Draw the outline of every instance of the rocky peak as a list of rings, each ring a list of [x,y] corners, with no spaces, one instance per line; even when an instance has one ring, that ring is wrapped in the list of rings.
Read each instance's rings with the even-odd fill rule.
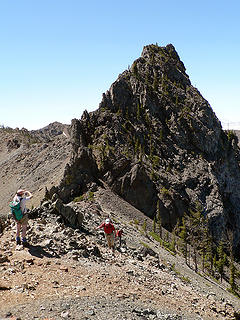
[[[144,47],[141,57],[144,59],[138,59],[142,62],[148,67],[146,71],[153,68],[154,72],[154,76],[157,77],[165,75],[174,82],[175,80],[177,83],[181,82],[182,84],[185,83],[185,85],[190,85],[190,81],[188,75],[184,72],[186,71],[185,67],[183,63],[180,59],[177,52],[172,44],[169,44],[165,47],[160,47],[157,45],[149,45]]]
[[[232,138],[224,133],[220,123],[208,102],[202,96],[198,90],[192,86],[184,66],[173,45],[169,44],[165,48],[154,45],[145,46],[140,58],[136,59],[128,70],[124,71],[104,95],[97,111],[89,113],[85,112],[80,120],[73,120],[72,127],[73,159],[67,174],[69,179],[63,181],[59,189],[65,201],[71,200],[85,190],[103,182],[107,184],[117,194],[150,217],[155,217],[158,206],[161,213],[163,225],[171,231],[178,219],[192,207],[199,203],[206,207],[211,226],[215,237],[219,240],[227,228],[234,230],[236,247],[240,241],[240,221],[238,214],[240,207],[240,199],[237,191],[239,187],[240,175],[238,162],[239,154],[238,148],[233,147]],[[84,165],[80,165],[84,153],[88,160],[84,156]]]

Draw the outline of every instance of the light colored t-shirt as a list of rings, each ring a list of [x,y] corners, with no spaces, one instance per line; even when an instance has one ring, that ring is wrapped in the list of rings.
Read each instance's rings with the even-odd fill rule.
[[[23,214],[27,211],[26,204],[27,201],[31,199],[31,197],[25,197],[27,196],[20,197],[22,196],[15,195],[14,199],[12,200],[15,202],[20,202],[20,207]]]

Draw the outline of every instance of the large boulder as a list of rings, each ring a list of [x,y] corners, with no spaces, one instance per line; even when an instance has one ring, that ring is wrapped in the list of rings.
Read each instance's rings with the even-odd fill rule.
[[[55,203],[54,204],[54,208],[63,218],[70,226],[76,228],[80,228],[82,225],[83,219],[83,215],[81,211],[79,210],[77,206],[72,203],[67,204],[67,205],[63,203],[60,199],[57,199]]]

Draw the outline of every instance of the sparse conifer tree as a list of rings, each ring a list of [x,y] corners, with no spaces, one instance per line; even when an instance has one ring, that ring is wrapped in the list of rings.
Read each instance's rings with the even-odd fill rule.
[[[145,236],[147,235],[147,224],[146,219],[145,219],[142,226],[143,231]]]
[[[159,135],[159,140],[162,141],[163,135],[163,130],[161,128]]]
[[[138,77],[138,69],[137,64],[135,61],[133,64],[133,74],[137,79]]]
[[[218,255],[214,254],[213,261],[213,266],[216,272],[217,269],[217,256]]]
[[[178,219],[176,224],[174,228],[174,232],[176,236],[177,235],[179,236],[180,230],[180,219]],[[181,241],[180,237],[178,237],[177,236],[176,246],[177,250],[180,250],[181,245],[180,241]]]
[[[236,281],[236,268],[234,264],[234,260],[233,245],[233,231],[228,231],[229,248],[230,254],[230,276],[229,280],[230,288],[233,293],[235,293],[237,288]]]
[[[160,211],[160,203],[158,199],[157,204],[157,221],[159,233],[160,239],[162,239],[162,221]]]
[[[139,139],[137,138],[136,137],[134,149],[134,153],[137,154],[139,149]]]
[[[218,259],[216,263],[218,272],[219,272],[221,278],[221,282],[224,274],[224,267],[227,261],[227,256],[224,252],[224,242],[222,239],[219,243],[219,247],[218,245],[217,251]]]
[[[142,146],[143,145],[139,144],[139,160],[142,164],[143,151],[142,153]]]
[[[233,257],[231,258],[230,267],[230,277],[229,281],[230,287],[232,292],[235,293],[237,288],[236,282],[235,277],[236,279],[236,268],[234,264]]]
[[[156,92],[158,89],[158,79],[156,71],[154,74],[153,88]]]
[[[193,246],[193,257],[195,269],[195,272],[198,272],[198,268],[197,255],[196,243],[194,241]]]
[[[148,87],[149,83],[149,72],[150,71],[146,70],[145,79],[145,83]]]
[[[175,228],[172,233],[171,249],[173,252],[176,252],[176,237]]]
[[[156,214],[153,219],[153,232],[156,233]]]
[[[206,253],[206,231],[207,233],[206,226],[206,222],[201,210],[200,205],[198,202],[195,205],[195,209],[193,210],[190,209],[188,219],[188,225],[189,239],[191,244],[193,248],[193,258],[195,270],[197,273],[198,269],[198,250],[200,249],[201,252],[203,256],[202,264],[204,269],[204,261]]]
[[[165,234],[165,240],[168,244],[169,240],[169,234],[168,230]]]
[[[182,251],[187,265],[187,231],[184,216],[182,219],[182,225],[180,227],[180,233],[179,235],[182,241]]]
[[[129,111],[127,105],[126,107],[125,114],[125,118],[128,119],[129,119]]]
[[[200,242],[200,247],[202,258],[202,270],[204,273],[205,269],[205,265],[207,254],[209,244],[209,240],[208,229],[207,224],[202,224],[202,229],[203,238]]]
[[[141,112],[140,108],[140,104],[138,102],[137,107],[137,118],[139,121]]]
[[[175,104],[178,105],[178,95],[176,95],[176,97]]]
[[[208,231],[207,237],[206,254],[206,262],[210,263],[209,264],[209,269],[212,275],[214,275],[214,269],[213,271],[214,263],[214,252],[213,241],[212,237],[209,233]],[[216,261],[215,262],[216,264]]]

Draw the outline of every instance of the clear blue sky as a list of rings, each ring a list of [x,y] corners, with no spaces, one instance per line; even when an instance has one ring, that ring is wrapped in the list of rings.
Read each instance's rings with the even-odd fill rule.
[[[240,122],[239,94],[240,88],[240,65],[239,61],[240,47],[240,1],[215,1],[143,0],[100,1],[62,0],[0,0],[0,123],[6,126],[33,129],[38,129],[54,121],[69,123],[72,118],[80,118],[84,110],[92,111],[98,108],[102,95],[116,79],[119,73],[123,72],[134,60],[140,56],[144,45],[157,43],[162,46],[172,43],[175,47],[189,74],[192,84],[198,88],[204,97],[208,100],[220,121]]]

